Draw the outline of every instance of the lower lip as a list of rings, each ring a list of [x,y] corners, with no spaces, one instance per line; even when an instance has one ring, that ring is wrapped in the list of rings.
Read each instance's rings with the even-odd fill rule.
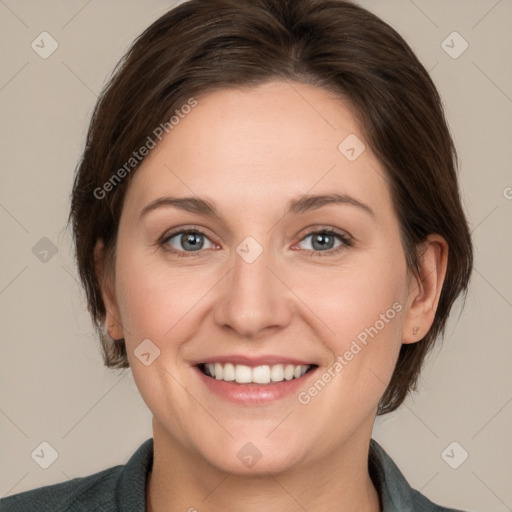
[[[195,370],[209,390],[219,396],[234,403],[251,405],[258,404],[265,404],[297,393],[301,390],[305,389],[307,380],[318,368],[313,368],[301,377],[292,379],[293,380],[266,384],[242,384],[215,379],[205,375],[196,365]]]

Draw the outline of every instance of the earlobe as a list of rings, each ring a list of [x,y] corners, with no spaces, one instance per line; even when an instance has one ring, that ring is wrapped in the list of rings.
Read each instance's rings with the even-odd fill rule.
[[[105,320],[105,330],[109,337],[114,340],[118,340],[123,339],[124,336],[122,332],[122,328],[117,321],[111,319],[114,315],[109,314],[107,310],[107,314]]]
[[[405,319],[402,336],[402,343],[408,344],[417,342],[424,338],[433,323],[446,273],[448,258],[448,245],[444,238],[437,234],[431,234],[427,238],[422,249],[419,264],[419,276],[412,277],[414,284],[411,288],[408,300],[408,308]]]
[[[102,240],[98,240],[94,249],[94,257],[96,274],[100,289],[103,302],[105,306],[106,313],[104,321],[104,329],[106,334],[111,338],[115,340],[124,338],[123,331],[114,290],[114,285],[112,281],[111,272],[109,272],[108,265],[106,261],[105,248]]]

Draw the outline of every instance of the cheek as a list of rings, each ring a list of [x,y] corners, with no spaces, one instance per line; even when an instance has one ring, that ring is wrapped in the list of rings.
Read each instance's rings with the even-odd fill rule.
[[[368,253],[349,266],[342,267],[328,279],[323,279],[321,287],[319,282],[313,287],[314,281],[312,277],[302,280],[303,288],[296,293],[301,297],[307,297],[307,304],[329,329],[325,342],[332,355],[332,360],[327,370],[320,374],[319,378],[329,382],[328,386],[332,391],[322,395],[317,402],[329,402],[333,408],[355,410],[363,404],[376,406],[392,375],[401,345],[401,335],[405,311],[406,269],[403,253],[387,254],[382,250],[379,257]],[[316,389],[305,390],[304,402],[312,398],[324,388],[320,382]]]
[[[406,275],[405,260],[402,253],[392,254],[380,249],[378,256],[377,251],[361,253],[348,260],[346,264],[342,262],[339,267],[299,273],[291,282],[292,287],[311,310],[327,326],[333,349],[336,348],[338,353],[345,350],[350,341],[359,338],[363,343],[369,335],[368,330],[375,334],[374,326],[379,333],[388,334],[390,339],[395,339],[400,331],[403,319],[401,312],[404,308],[404,290],[406,290]]]
[[[162,351],[164,347],[169,355],[191,336],[191,332],[197,331],[200,322],[198,317],[202,315],[209,292],[214,289],[215,285],[219,280],[219,270],[207,265],[197,266],[172,263],[159,256],[146,254],[142,251],[138,253],[132,249],[132,253],[128,256],[118,258],[116,266],[116,295],[128,350],[133,350],[143,339],[151,339]]]
[[[140,336],[161,339],[183,319],[191,309],[193,304],[198,301],[201,295],[201,289],[193,284],[191,277],[178,274],[171,274],[168,269],[161,269],[156,266],[143,266],[139,265],[136,271],[128,272],[123,272],[122,266],[118,275],[118,300],[124,329],[127,331],[128,337]]]

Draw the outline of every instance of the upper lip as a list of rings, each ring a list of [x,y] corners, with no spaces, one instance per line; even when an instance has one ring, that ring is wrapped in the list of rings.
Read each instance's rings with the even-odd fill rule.
[[[262,366],[266,365],[270,366],[280,364],[286,365],[289,364],[296,366],[303,365],[315,365],[312,362],[286,356],[272,355],[246,356],[248,355],[219,355],[217,356],[207,357],[203,359],[191,362],[193,365],[223,363],[230,363],[236,365],[245,365],[251,367]]]

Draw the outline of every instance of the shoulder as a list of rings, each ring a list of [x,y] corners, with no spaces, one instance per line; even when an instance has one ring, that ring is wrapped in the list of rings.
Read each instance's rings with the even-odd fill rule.
[[[116,466],[89,476],[77,478],[68,481],[23,492],[0,500],[0,512],[26,511],[57,512],[72,510],[116,510],[110,508],[119,476],[123,466]]]
[[[76,478],[69,481],[27,491],[4,498],[0,500],[0,512],[28,512],[32,511],[43,512],[83,512],[93,510],[97,512],[113,512],[118,510],[135,511],[145,511],[145,490],[147,476],[152,467],[153,453],[153,440],[149,439],[133,454],[126,465],[118,465],[88,476]]]
[[[460,510],[443,507],[434,503],[418,491],[414,489],[410,486],[402,473],[391,458],[379,444],[371,438],[369,456],[369,470],[373,481],[379,493],[382,502],[383,512],[464,512]]]

